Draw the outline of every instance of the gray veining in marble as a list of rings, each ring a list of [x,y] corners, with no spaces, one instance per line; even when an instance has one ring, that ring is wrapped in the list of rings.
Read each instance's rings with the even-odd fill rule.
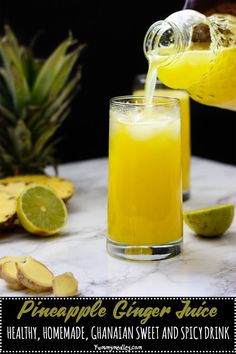
[[[220,238],[206,239],[195,236],[186,226],[184,232],[184,249],[182,254],[174,258],[162,261],[149,263],[135,263],[118,260],[111,257],[106,253],[106,214],[107,192],[107,159],[98,159],[78,163],[63,165],[60,169],[60,175],[69,178],[75,183],[77,190],[75,195],[68,204],[69,212],[69,220],[63,232],[59,236],[48,238],[42,238],[25,233],[10,235],[1,234],[0,243],[0,256],[9,255],[30,255],[43,262],[57,274],[67,271],[72,271],[79,280],[80,294],[86,296],[236,296],[236,220],[227,234]],[[236,202],[236,167],[226,165],[198,158],[192,158],[192,199],[184,204],[185,209],[208,206],[216,203],[229,202]],[[4,282],[0,279],[0,288],[1,296],[23,296],[32,295],[31,293],[8,290]]]

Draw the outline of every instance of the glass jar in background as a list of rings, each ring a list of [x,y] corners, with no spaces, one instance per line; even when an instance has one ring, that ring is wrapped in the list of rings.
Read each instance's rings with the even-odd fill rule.
[[[172,89],[167,87],[158,80],[157,79],[155,92],[155,96],[163,96],[175,98],[178,98],[180,102],[181,126],[181,136],[182,158],[182,179],[183,197],[183,201],[189,200],[190,196],[190,182],[191,148],[190,125],[190,101],[189,96],[187,92],[183,90]],[[133,95],[138,96],[144,96],[144,90],[146,75],[142,74],[136,76],[134,80],[133,89]]]

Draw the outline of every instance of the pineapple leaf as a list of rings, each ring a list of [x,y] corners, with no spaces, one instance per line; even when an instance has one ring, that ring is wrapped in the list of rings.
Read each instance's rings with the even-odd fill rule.
[[[18,116],[23,117],[24,115],[25,110],[26,106],[29,102],[30,98],[30,94],[28,90],[28,87],[25,86],[25,91],[24,88],[24,80],[17,70],[16,67],[12,67],[12,69],[11,69],[14,80],[15,89],[16,101],[15,111]]]
[[[76,73],[75,77],[68,82],[62,91],[56,98],[52,99],[48,102],[46,106],[39,110],[33,115],[29,118],[28,125],[30,129],[35,130],[36,125],[39,120],[43,123],[49,121],[51,116],[55,113],[62,104],[67,100],[67,106],[68,106],[74,96],[77,92],[76,87],[81,77],[81,72],[80,70]]]
[[[53,84],[49,93],[49,97],[52,97],[57,95],[63,88],[68,79],[69,76],[79,56],[80,51],[80,47],[79,47],[71,53],[65,56],[65,59],[60,71],[59,72]]]
[[[17,55],[16,54],[10,44],[7,37],[4,37],[1,42],[2,50],[3,50],[5,55],[5,59],[7,59],[9,63],[7,64],[10,66],[13,64],[21,74],[23,77],[23,70],[20,57]]]
[[[0,74],[1,72],[1,77],[2,77],[9,91],[9,92],[13,106],[16,102],[16,98],[14,82],[13,76],[11,72],[9,63],[6,57],[4,58],[5,55],[1,44],[1,39],[0,42],[0,55],[3,62],[4,67],[1,67]]]
[[[42,29],[41,29],[37,31],[34,35],[30,42],[29,47],[32,51],[35,46],[39,38],[43,35],[45,31]]]
[[[71,34],[53,51],[46,61],[35,58],[31,47],[22,47],[10,27],[6,25],[4,38],[0,36],[0,176],[29,173],[43,173],[48,164],[53,166],[57,173],[56,147],[59,139],[55,139],[54,135],[62,122],[69,114],[71,101],[78,89],[78,85],[81,75],[81,70],[76,64],[81,52],[82,46],[74,46],[75,42]]]
[[[9,108],[9,110],[13,111],[12,107],[13,105],[13,98],[10,91],[9,86],[7,82],[7,75],[6,70],[0,67],[0,101],[2,105]]]
[[[37,125],[35,125],[33,132],[35,132],[35,135],[38,136],[44,133],[48,128],[48,124],[57,124],[58,128],[66,117],[67,117],[70,112],[70,108],[66,109],[67,107],[67,105],[62,105],[60,111],[61,112],[57,111],[52,115],[50,119],[45,121],[43,120],[37,122]]]
[[[10,27],[11,26],[5,25],[4,28],[6,36],[10,44],[10,45],[14,51],[17,56],[19,57],[20,55],[20,47],[17,39]]]
[[[22,107],[29,101],[30,95],[29,89],[24,73],[22,66],[20,57],[17,57],[6,36],[0,40],[0,54],[2,58],[5,69],[5,80],[11,92],[13,101],[14,102],[14,106],[16,113],[21,114]]]
[[[48,164],[50,164],[54,170],[55,172],[56,177],[58,174],[58,161],[51,155],[50,154],[47,160]],[[54,152],[53,153],[54,155]]]
[[[59,108],[59,109],[54,112],[50,117],[50,120],[49,120],[51,124],[57,124],[61,115],[65,110],[68,106],[68,101],[65,101]]]
[[[45,114],[49,116],[53,114],[65,101],[65,100],[69,100],[68,105],[69,103],[76,92],[76,86],[81,77],[81,71],[79,70],[76,74],[74,78],[70,80],[64,88],[62,92],[53,100],[51,106],[50,104],[45,113]],[[72,91],[75,90],[74,92]]]
[[[40,155],[40,154],[49,140],[54,134],[58,127],[57,125],[54,125],[50,127],[42,134],[40,136],[36,142],[33,149],[33,155],[36,156]]]
[[[1,146],[0,147],[0,158],[3,162],[7,164],[7,165],[12,164],[14,163],[14,159],[12,155],[8,154],[5,149]]]
[[[7,131],[3,129],[2,128],[4,127],[1,127],[0,132],[1,130],[0,139],[0,148],[5,149],[8,153],[10,155],[14,156],[14,148],[10,139],[9,140],[9,135]]]
[[[23,160],[30,154],[32,149],[31,133],[30,131],[25,124],[23,120],[18,120],[15,128],[8,128],[8,131],[12,141],[13,141],[15,151],[17,157]]]
[[[34,83],[43,64],[43,60],[37,59],[34,58],[33,55],[32,51],[28,48],[26,48],[22,47],[20,53],[22,63],[23,71],[24,69],[24,74],[28,83],[29,88],[32,89]]]
[[[58,117],[57,118],[58,124],[61,125],[65,119],[70,113],[71,110],[70,107],[66,109],[61,113],[62,114]],[[53,121],[53,116],[52,119]]]
[[[42,153],[39,157],[42,161],[46,161],[48,163],[46,164],[51,164],[54,168],[56,174],[58,174],[57,163],[57,161],[55,157],[54,158],[55,152],[55,145],[57,145],[59,141],[63,140],[60,138],[57,139],[46,146]]]
[[[9,123],[13,123],[13,124],[15,123],[17,119],[15,115],[13,114],[15,113],[10,112],[7,108],[0,104],[0,116],[1,118],[5,118]],[[6,124],[8,123],[6,122],[5,122]]]
[[[60,116],[55,119],[57,119],[57,123],[58,127],[59,128],[61,124],[69,114],[70,112],[70,108],[66,109],[65,111],[61,112]],[[45,125],[42,124],[38,126],[37,131],[37,135],[40,135],[44,133],[45,129]],[[55,124],[54,122],[53,124]]]
[[[69,47],[75,43],[73,39],[70,35],[65,41],[60,44],[57,48],[46,61],[42,67],[35,82],[33,86],[32,93],[32,104],[40,104],[44,103],[53,84],[64,62],[65,58],[65,54]]]

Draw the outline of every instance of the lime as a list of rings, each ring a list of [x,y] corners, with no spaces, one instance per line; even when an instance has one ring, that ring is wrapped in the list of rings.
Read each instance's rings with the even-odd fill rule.
[[[47,236],[55,234],[61,230],[65,224],[67,217],[67,211],[64,203],[55,193],[55,192],[48,187],[44,185],[33,185],[28,187],[22,192],[17,201],[17,214],[20,221],[22,225],[25,229],[31,233],[36,234],[42,236]]]
[[[196,233],[202,236],[206,236],[208,237],[221,235],[226,232],[232,223],[234,216],[234,205],[230,204],[223,205],[218,205],[213,207],[202,209],[188,211],[184,213],[184,220],[187,225]]]

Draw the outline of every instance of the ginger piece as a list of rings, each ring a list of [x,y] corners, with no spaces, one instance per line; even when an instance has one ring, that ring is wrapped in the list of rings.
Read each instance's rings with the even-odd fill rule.
[[[67,297],[72,296],[76,296],[78,292],[78,282],[74,276],[72,272],[66,272],[53,278],[52,284],[53,290],[53,294],[56,296],[62,296]]]
[[[36,260],[31,257],[27,257],[27,259],[23,262],[18,262],[16,263],[17,273],[17,277],[18,281],[24,285],[26,287],[34,291],[35,292],[43,292],[50,291],[52,288],[52,281],[54,276],[52,272],[43,264]]]
[[[10,261],[3,263],[1,269],[1,275],[3,279],[4,279],[9,287],[15,290],[21,290],[25,288],[25,286],[18,280],[17,273],[16,262]]]
[[[0,278],[2,278],[2,268],[3,264],[5,264],[7,262],[14,262],[12,263],[20,262],[24,261],[26,258],[26,256],[5,256],[0,258]]]

